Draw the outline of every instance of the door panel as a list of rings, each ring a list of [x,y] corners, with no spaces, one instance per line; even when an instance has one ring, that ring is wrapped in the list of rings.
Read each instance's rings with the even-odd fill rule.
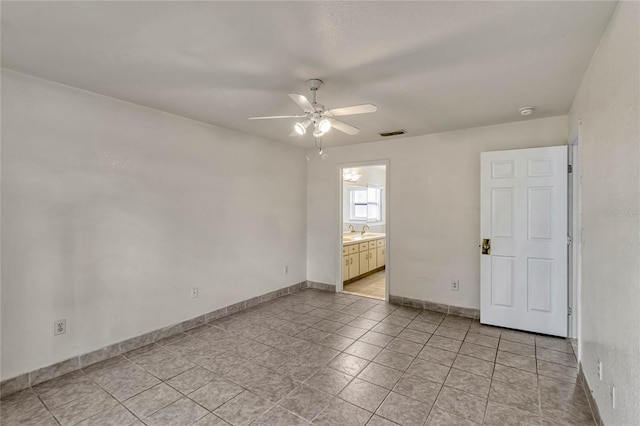
[[[513,194],[514,188],[492,188],[492,206],[491,206],[493,238],[511,238],[513,235]]]
[[[481,239],[490,239],[490,251],[486,254],[481,254],[481,323],[567,337],[567,329],[567,146],[554,147],[490,152],[481,153]]]
[[[375,269],[378,267],[377,262],[377,254],[376,249],[372,249],[368,251],[369,272],[370,271]]]
[[[527,285],[529,292],[528,299],[529,305],[529,309],[546,312],[550,312],[552,307],[551,301],[552,297],[553,259],[539,259],[529,258],[527,272]]]
[[[377,248],[377,265],[378,267],[385,266],[385,247],[383,246]]]
[[[367,251],[363,251],[359,253],[359,262],[360,270],[359,274],[361,275],[367,273],[369,270],[368,253],[368,249]]]
[[[349,279],[353,278],[359,275],[360,275],[360,270],[359,253],[349,254]]]
[[[343,281],[345,281],[349,279],[349,257],[348,255],[343,257],[343,261],[342,276]]]
[[[505,256],[491,256],[491,271],[492,275],[491,290],[491,298],[493,306],[513,307],[514,279],[514,258]]]
[[[552,205],[553,197],[553,187],[530,187],[528,190],[528,236],[529,240],[543,240],[550,241],[552,237],[553,207]]]

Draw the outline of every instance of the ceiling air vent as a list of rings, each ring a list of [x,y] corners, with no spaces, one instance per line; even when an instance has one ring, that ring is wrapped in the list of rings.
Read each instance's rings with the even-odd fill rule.
[[[406,134],[406,131],[402,129],[399,129],[399,130],[387,132],[382,132],[378,134],[382,137],[387,137],[401,135]]]

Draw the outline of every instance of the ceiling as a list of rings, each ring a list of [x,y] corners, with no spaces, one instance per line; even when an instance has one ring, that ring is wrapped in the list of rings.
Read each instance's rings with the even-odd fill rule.
[[[312,135],[290,138],[293,120],[248,121],[249,116],[298,114],[300,110],[286,95],[292,92],[310,95],[304,80],[320,77],[325,83],[318,93],[318,101],[329,108],[365,103],[378,105],[378,113],[346,117],[342,120],[363,130],[356,136],[348,136],[334,130],[324,136],[323,145],[332,146],[379,140],[378,132],[405,129],[410,136],[522,120],[518,108],[535,105],[537,111],[527,119],[566,114],[616,4],[611,2],[161,2],[1,2],[2,66],[7,68],[238,131],[305,147],[313,146]]]

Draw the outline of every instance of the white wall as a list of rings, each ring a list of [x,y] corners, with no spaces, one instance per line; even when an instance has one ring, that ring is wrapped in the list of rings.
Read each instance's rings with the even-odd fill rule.
[[[338,189],[340,184],[338,168],[341,163],[390,159],[388,197],[390,205],[388,245],[390,256],[390,294],[471,308],[480,308],[479,263],[480,219],[480,153],[486,151],[559,145],[566,144],[568,135],[567,116],[557,117],[429,135],[388,140],[350,146],[324,149],[329,157],[324,161],[310,151],[308,174],[308,224],[307,247],[308,280],[337,285],[338,275],[337,255],[340,227],[337,221],[340,204]],[[460,292],[449,291],[451,279],[460,279]]]
[[[581,175],[583,246],[582,250],[581,323],[579,340],[582,366],[606,425],[640,425],[640,123],[640,87],[639,80],[640,66],[640,4],[636,2],[620,2],[584,77],[570,112],[570,129],[579,128],[579,168]],[[599,357],[604,364],[602,381],[598,380],[595,367]],[[613,381],[616,387],[616,410],[611,407],[610,386]]]
[[[306,161],[301,150],[5,70],[2,74],[2,379],[50,364],[304,280],[306,275]],[[67,318],[67,334],[53,337],[53,320]],[[200,298],[190,299],[190,288],[198,286]],[[284,275],[284,265],[289,264],[289,275]]]

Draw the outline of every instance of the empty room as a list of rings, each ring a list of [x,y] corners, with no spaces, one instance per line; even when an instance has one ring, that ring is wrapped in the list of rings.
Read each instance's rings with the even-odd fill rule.
[[[64,426],[379,425],[551,425],[640,426],[640,2],[632,1],[0,1],[1,129],[0,425]]]

